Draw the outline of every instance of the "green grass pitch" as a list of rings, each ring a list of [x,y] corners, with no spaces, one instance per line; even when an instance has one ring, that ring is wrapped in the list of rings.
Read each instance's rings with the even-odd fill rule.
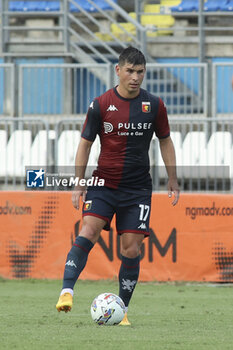
[[[163,350],[233,350],[233,286],[229,285],[153,283],[139,283],[136,287],[129,311],[129,319],[132,323],[132,327],[110,326],[97,326],[92,320],[90,314],[90,305],[95,296],[103,292],[109,292],[118,293],[118,283],[114,281],[80,281],[76,284],[73,310],[69,313],[58,313],[55,307],[61,286],[61,281],[33,280],[14,280],[10,281],[0,279],[0,286],[0,349],[39,350],[43,349],[56,350],[71,350],[75,349],[88,350],[108,349],[113,350],[140,350],[144,349]]]

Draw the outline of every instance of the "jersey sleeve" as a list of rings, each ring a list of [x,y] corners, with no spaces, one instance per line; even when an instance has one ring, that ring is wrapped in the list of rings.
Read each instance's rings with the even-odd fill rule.
[[[166,108],[163,101],[159,97],[159,102],[158,113],[155,120],[154,129],[156,136],[160,139],[170,136],[170,129],[168,121],[167,112]]]
[[[94,141],[96,137],[96,135],[100,133],[101,121],[100,108],[99,103],[97,99],[95,99],[90,105],[87,113],[81,136],[85,139],[89,141]]]

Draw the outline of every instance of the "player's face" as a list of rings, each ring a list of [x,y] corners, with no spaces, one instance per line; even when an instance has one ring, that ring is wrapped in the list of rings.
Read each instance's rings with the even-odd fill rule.
[[[119,78],[119,81],[118,92],[122,97],[127,98],[132,98],[136,97],[139,93],[141,84],[142,84],[145,73],[146,70],[144,65],[134,65],[126,62],[123,66],[117,65],[116,68],[116,73]]]

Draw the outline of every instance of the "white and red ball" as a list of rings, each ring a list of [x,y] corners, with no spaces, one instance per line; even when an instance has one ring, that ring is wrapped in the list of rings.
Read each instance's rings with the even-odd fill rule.
[[[93,300],[91,307],[91,314],[93,321],[97,323],[99,325],[115,325],[119,324],[122,320],[125,314],[125,307],[124,303],[120,297],[112,293],[102,293]]]

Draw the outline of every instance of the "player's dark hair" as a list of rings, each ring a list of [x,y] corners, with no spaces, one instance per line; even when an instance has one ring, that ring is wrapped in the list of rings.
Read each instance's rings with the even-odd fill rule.
[[[144,54],[139,50],[138,49],[131,46],[122,51],[119,57],[119,61],[118,62],[120,66],[122,66],[126,63],[129,63],[135,65],[146,65],[146,60]]]

